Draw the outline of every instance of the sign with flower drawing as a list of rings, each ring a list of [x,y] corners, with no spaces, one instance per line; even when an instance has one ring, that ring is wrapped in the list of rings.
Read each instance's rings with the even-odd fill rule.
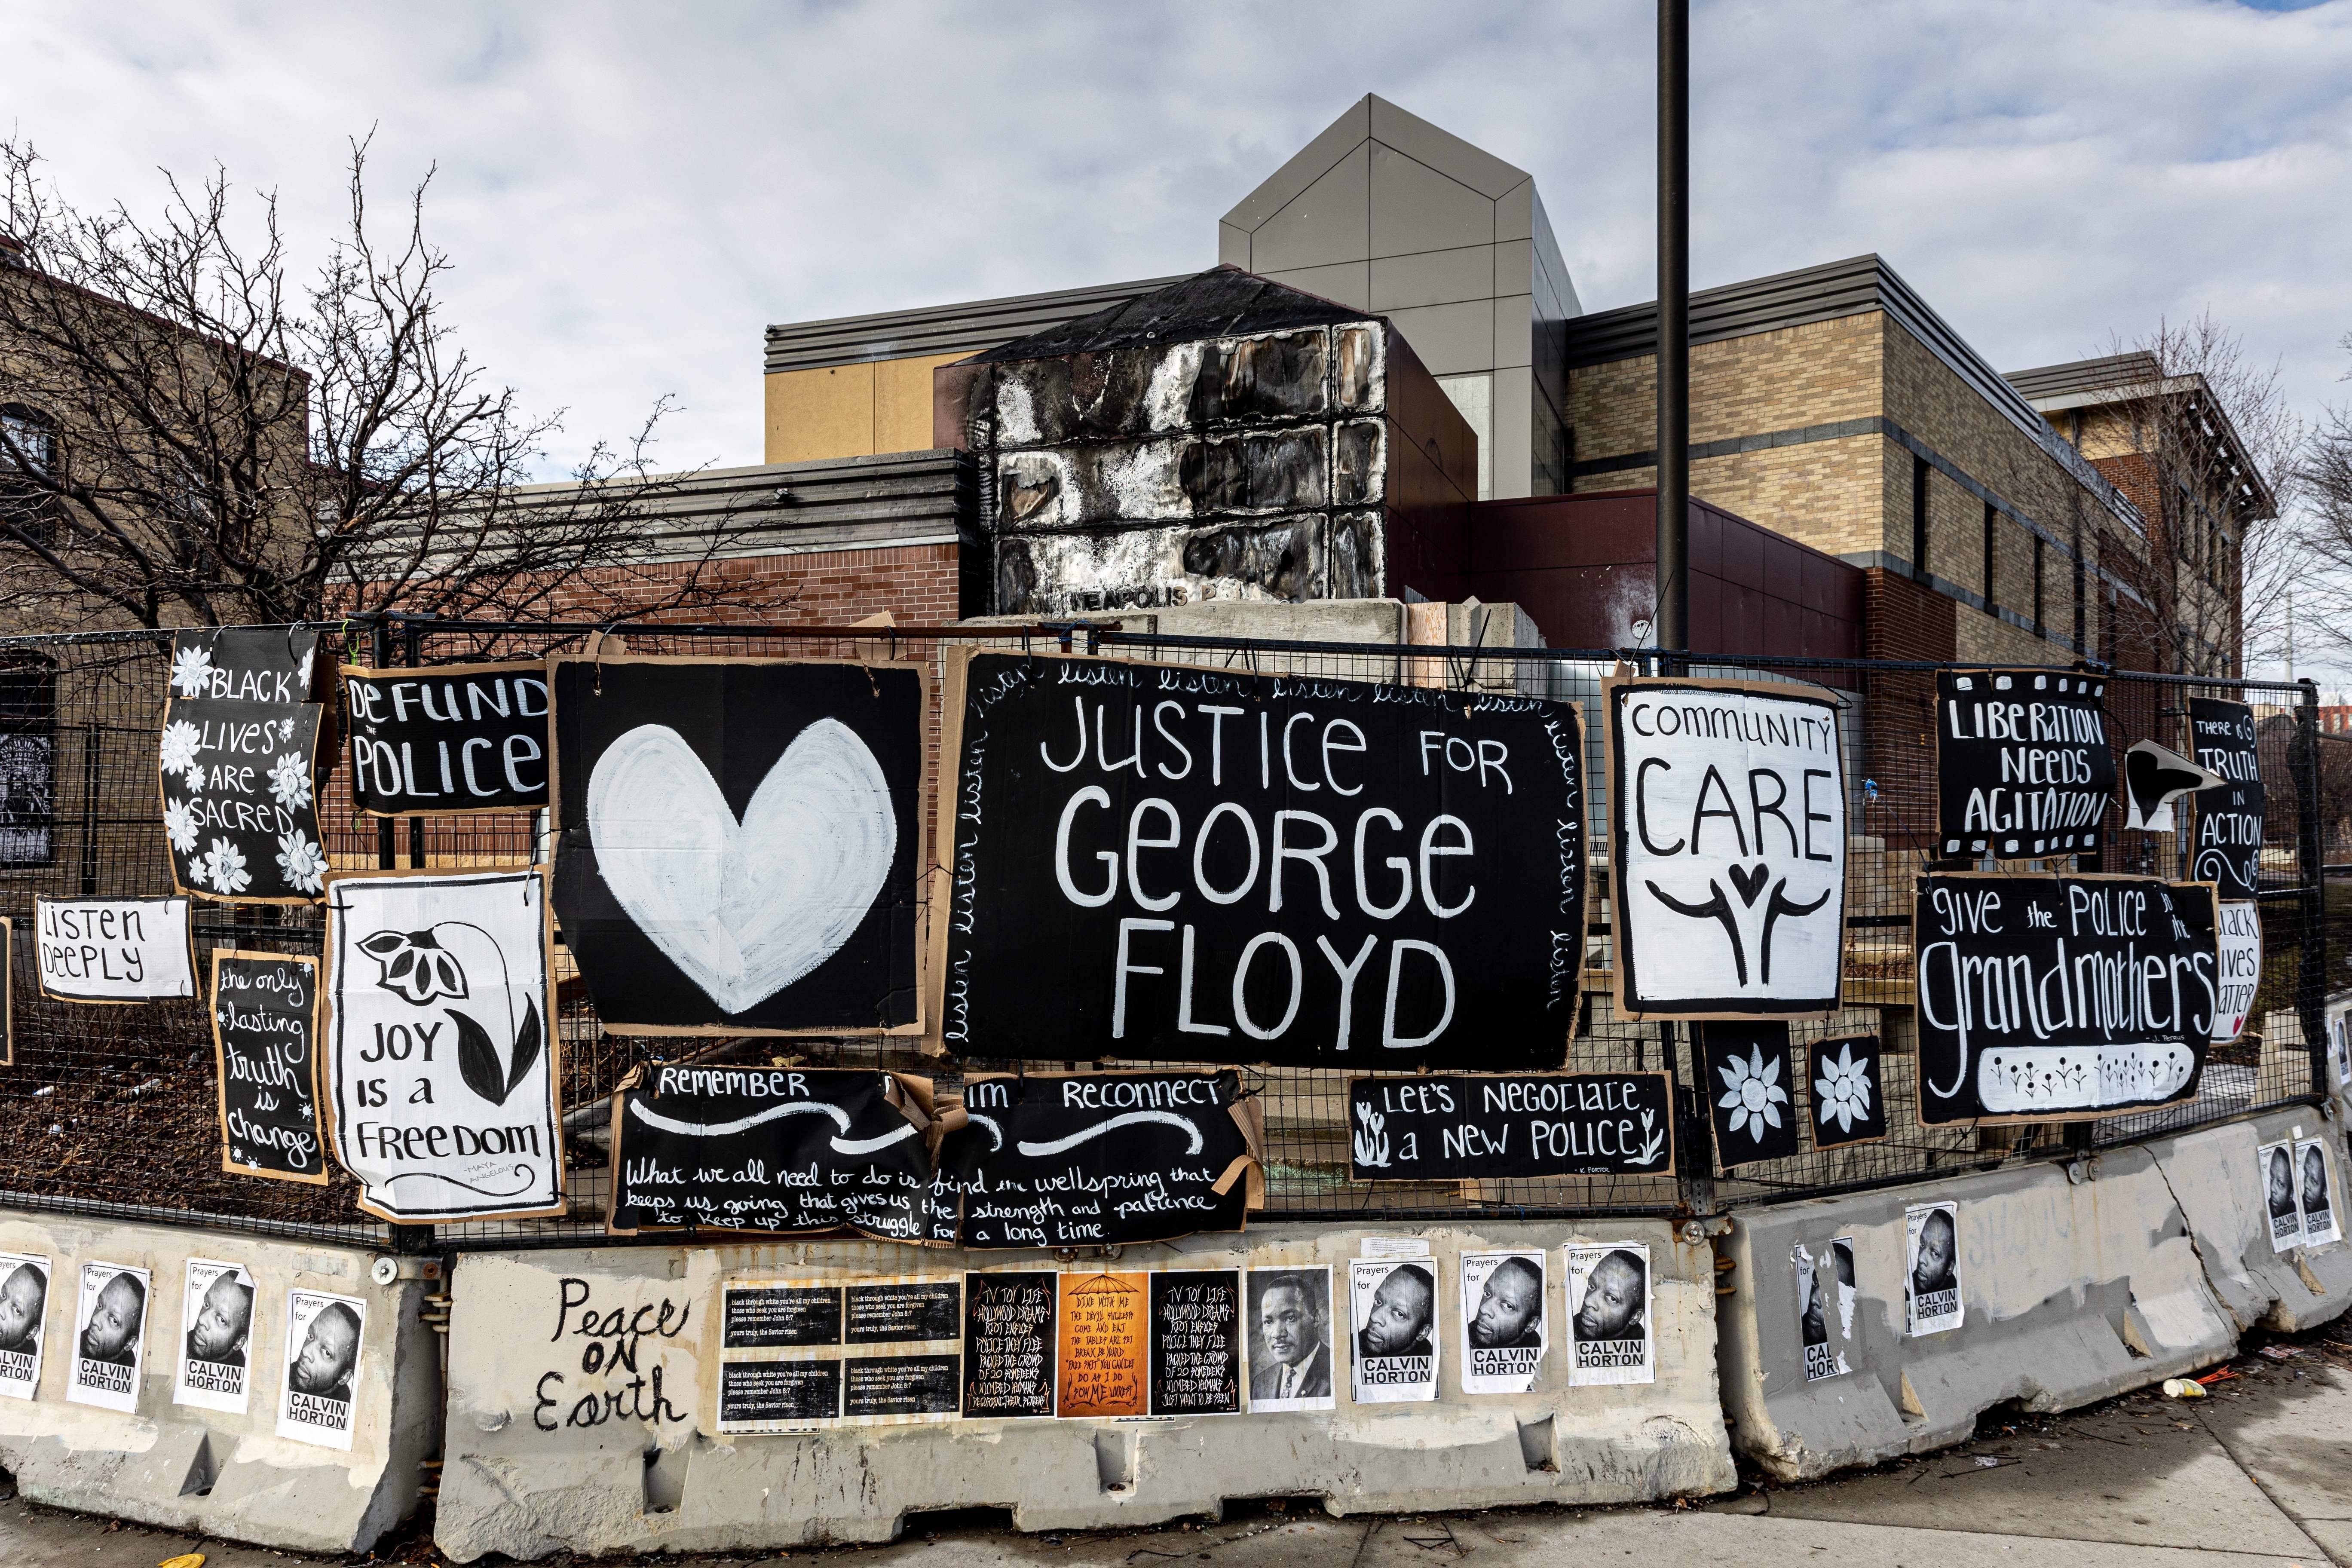
[[[372,1214],[406,1223],[561,1214],[564,1207],[556,1092],[559,1067],[551,1017],[544,875],[532,869],[472,873],[423,871],[338,875],[328,881],[327,1096],[336,1157],[364,1184],[360,1205]]]
[[[1875,1141],[1887,1135],[1882,1047],[1874,1034],[1817,1040],[1811,1045],[1812,1108],[1810,1123],[1814,1148],[1822,1149]]]
[[[226,628],[175,635],[170,692],[159,749],[163,818],[176,889],[203,897],[246,902],[312,902],[320,897],[327,865],[318,817],[316,790],[325,707],[312,700],[317,634],[276,628]]]
[[[1717,1163],[1722,1167],[1794,1155],[1800,1152],[1799,1113],[1792,1091],[1795,1079],[1788,1026],[1782,1020],[1716,1022],[1699,1024]]]

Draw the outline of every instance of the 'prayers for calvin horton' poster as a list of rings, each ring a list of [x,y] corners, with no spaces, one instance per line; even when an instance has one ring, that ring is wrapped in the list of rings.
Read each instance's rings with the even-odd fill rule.
[[[1906,1208],[1906,1334],[1918,1336],[1957,1330],[1962,1326],[1964,1311],[1957,1225],[1957,1203],[1944,1202]]]
[[[1571,1355],[1569,1380],[1571,1386],[1654,1383],[1654,1336],[1649,1249],[1644,1243],[1572,1245],[1566,1249]]]

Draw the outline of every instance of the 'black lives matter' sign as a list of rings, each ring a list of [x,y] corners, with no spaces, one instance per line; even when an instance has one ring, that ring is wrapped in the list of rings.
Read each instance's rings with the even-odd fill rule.
[[[940,829],[953,879],[941,933],[945,1041],[960,1052],[992,1057],[1135,1058],[1398,1068],[1437,1063],[1527,1070],[1558,1066],[1576,1006],[1585,931],[1585,827],[1581,719],[1574,706],[1521,697],[1103,660],[977,653],[950,667],[956,795]]]
[[[2195,1095],[2219,997],[2216,906],[2209,887],[2124,876],[2040,877],[1962,873],[1922,876],[1915,903],[1919,1110],[1924,1123],[2099,1114],[2166,1104]]]
[[[548,805],[549,687],[543,666],[536,663],[493,663],[403,670],[343,668],[350,713],[352,795],[360,811],[388,816],[528,810]]]
[[[1937,707],[1939,847],[1944,858],[2033,858],[2095,852],[2100,846],[2103,821],[2118,783],[2116,761],[2108,742],[2103,704],[2104,680],[2062,670],[1988,670],[1938,672]]]
[[[321,1184],[328,1181],[317,1096],[319,963],[306,956],[215,950],[211,1002],[223,1134],[223,1169],[230,1173]]]
[[[1629,1072],[1556,1075],[1431,1076],[1354,1079],[1349,1083],[1350,1178],[1357,1181],[1449,1181],[1602,1174],[1667,1175],[1674,1170],[1670,1085],[1664,1073]]]
[[[2239,901],[2256,898],[2266,811],[2266,794],[2256,747],[2256,724],[2250,705],[2214,699],[2190,698],[2187,704],[2194,760],[2231,782],[2196,794],[2190,880],[2215,882],[2220,899]]]

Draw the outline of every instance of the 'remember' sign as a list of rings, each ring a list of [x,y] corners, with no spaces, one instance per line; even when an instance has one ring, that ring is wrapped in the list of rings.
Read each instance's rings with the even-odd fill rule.
[[[2105,680],[2071,672],[1999,669],[1938,673],[1937,704],[1939,848],[1945,858],[2032,858],[2096,852],[2101,846],[2103,818],[2117,787],[2117,767],[2108,742],[2103,703]]]

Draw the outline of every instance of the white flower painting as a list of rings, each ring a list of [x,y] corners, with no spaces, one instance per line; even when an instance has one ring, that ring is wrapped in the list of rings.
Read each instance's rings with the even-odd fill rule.
[[[1717,1104],[1730,1112],[1727,1129],[1734,1134],[1745,1129],[1757,1142],[1762,1143],[1768,1128],[1778,1129],[1783,1124],[1777,1106],[1788,1103],[1788,1091],[1779,1083],[1781,1063],[1777,1056],[1768,1062],[1760,1047],[1755,1047],[1746,1061],[1734,1055],[1717,1069],[1728,1089]]]
[[[195,811],[187,804],[167,799],[164,816],[164,826],[171,845],[179,853],[187,854],[194,850],[198,836],[198,822]]]
[[[309,768],[309,759],[299,752],[279,756],[269,769],[270,789],[278,804],[290,809],[297,809],[310,805],[312,798],[312,786]]]
[[[203,695],[210,681],[215,668],[209,649],[200,647],[192,646],[180,649],[174,657],[172,679],[176,693],[183,698],[194,698]]]
[[[322,848],[298,828],[280,836],[276,858],[281,874],[289,885],[307,893],[317,893],[321,889],[323,877],[328,868]]]
[[[217,837],[213,839],[208,852],[198,868],[204,880],[219,893],[229,894],[242,891],[251,885],[251,874],[247,868],[247,859],[243,851],[230,840]]]
[[[1834,1120],[1843,1132],[1852,1133],[1857,1120],[1865,1123],[1870,1120],[1872,1097],[1867,1056],[1861,1063],[1853,1060],[1851,1045],[1842,1045],[1835,1061],[1824,1056],[1818,1062],[1820,1074],[1814,1085],[1819,1121],[1825,1126]]]
[[[197,760],[201,741],[201,731],[195,723],[183,720],[174,720],[164,725],[160,742],[160,764],[163,773],[188,775],[192,787],[201,787],[195,781],[198,769]]]

